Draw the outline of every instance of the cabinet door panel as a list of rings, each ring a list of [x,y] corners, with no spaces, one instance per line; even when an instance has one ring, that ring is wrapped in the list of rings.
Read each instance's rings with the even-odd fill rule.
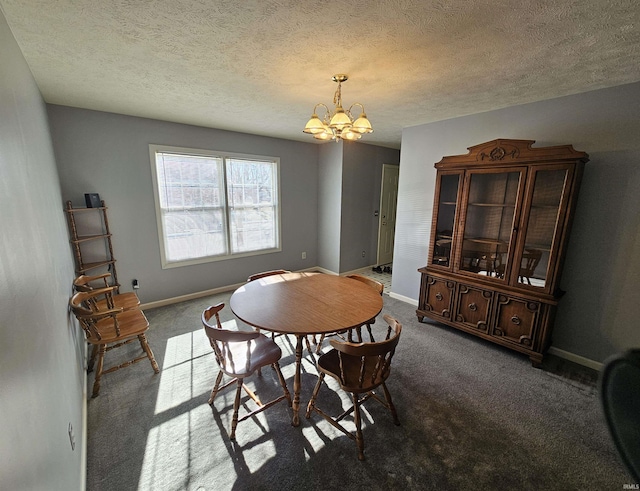
[[[466,326],[480,331],[487,332],[491,306],[491,302],[493,295],[491,291],[480,289],[476,287],[460,284],[458,288],[455,316],[455,320]]]
[[[507,282],[508,258],[512,250],[518,218],[517,209],[521,202],[524,185],[524,170],[502,171],[479,171],[468,172],[468,179],[466,183],[466,204],[463,222],[462,245],[457,270],[469,273],[473,273]]]
[[[536,330],[540,312],[540,303],[536,302],[519,299],[502,294],[498,294],[496,309],[496,321],[492,334],[501,338],[530,348],[535,349],[534,343]]]
[[[570,166],[564,165],[533,169],[531,199],[526,217],[524,240],[521,253],[516,260],[519,264],[519,268],[513,268],[513,281],[525,285],[542,288],[547,287],[547,280],[554,273],[550,267],[553,263],[552,257],[557,246],[556,239],[559,233],[559,225],[563,224],[568,194],[568,185],[570,181],[571,171]]]
[[[455,173],[440,173],[437,178],[436,189],[434,217],[434,227],[432,230],[431,259],[431,264],[441,267],[449,268],[451,262],[451,256],[458,202],[459,190],[461,179],[461,172]]]
[[[455,283],[451,281],[441,279],[426,275],[423,276],[425,294],[423,298],[423,305],[420,305],[420,309],[432,312],[434,314],[447,319],[451,319],[451,313],[453,294]]]

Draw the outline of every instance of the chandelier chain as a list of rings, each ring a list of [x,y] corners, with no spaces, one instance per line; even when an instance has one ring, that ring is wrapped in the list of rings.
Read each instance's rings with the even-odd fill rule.
[[[333,102],[337,107],[342,107],[341,92],[341,81],[338,81],[338,86],[336,91],[334,95]]]

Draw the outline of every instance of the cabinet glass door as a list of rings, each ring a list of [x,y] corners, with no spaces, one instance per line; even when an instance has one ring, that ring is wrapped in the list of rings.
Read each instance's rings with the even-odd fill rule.
[[[437,206],[438,213],[436,218],[435,239],[432,254],[432,264],[448,267],[450,265],[454,224],[455,222],[460,174],[440,174],[439,199]]]
[[[515,211],[522,175],[521,170],[511,172],[471,172],[469,178],[468,197],[465,218],[459,270],[504,280],[506,271],[508,257],[514,229]]]
[[[530,212],[526,230],[524,247],[520,261],[520,266],[517,279],[518,283],[539,287],[544,287],[549,273],[550,256],[553,248],[553,242],[561,214],[565,185],[569,172],[567,168],[558,168],[550,170],[539,170],[535,172],[534,188],[533,192]]]

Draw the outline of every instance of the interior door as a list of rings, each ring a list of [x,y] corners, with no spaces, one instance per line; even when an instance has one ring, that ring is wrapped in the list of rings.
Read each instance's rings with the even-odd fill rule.
[[[383,164],[380,207],[377,260],[377,265],[382,265],[391,263],[393,259],[394,240],[396,220],[396,211],[398,188],[399,166],[395,165]]]

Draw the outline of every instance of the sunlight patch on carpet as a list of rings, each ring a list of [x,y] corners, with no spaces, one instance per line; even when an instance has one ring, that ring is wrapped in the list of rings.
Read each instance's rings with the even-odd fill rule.
[[[172,337],[167,340],[163,364],[160,374],[161,378],[156,403],[155,414],[159,414],[188,401],[210,390],[212,383],[212,375],[218,372],[213,370],[215,363],[212,359],[212,351],[203,329]]]
[[[186,451],[180,452],[175,452],[174,448],[183,448],[188,449],[190,445],[190,423],[191,419],[189,413],[183,413],[177,417],[151,429],[148,436],[139,482],[139,489],[168,489],[168,486],[179,484],[172,482],[177,476],[190,475],[189,469],[190,465],[189,458],[190,452]]]

